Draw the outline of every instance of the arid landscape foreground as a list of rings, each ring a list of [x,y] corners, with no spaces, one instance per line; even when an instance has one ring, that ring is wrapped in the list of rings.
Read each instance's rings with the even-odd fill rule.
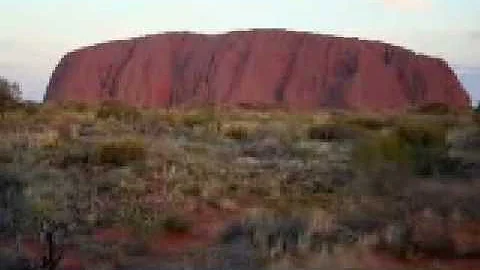
[[[174,110],[140,110],[112,102],[106,102],[98,106],[87,106],[79,103],[34,105],[26,104],[3,111],[1,119],[0,192],[1,264],[33,269],[41,263],[43,256],[58,255],[58,266],[65,269],[194,269],[480,269],[480,238],[478,200],[480,168],[480,115],[474,111],[453,111],[440,104],[411,109],[408,113],[391,115],[355,114],[337,111],[297,114],[271,110],[225,110],[215,107],[188,111]],[[52,234],[52,241],[45,241],[45,232]]]

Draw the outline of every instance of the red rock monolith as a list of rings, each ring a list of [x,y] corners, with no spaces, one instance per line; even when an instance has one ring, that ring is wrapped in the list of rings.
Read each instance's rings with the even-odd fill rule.
[[[72,100],[80,102],[97,103],[107,100],[115,100],[139,107],[173,107],[210,105],[279,107],[302,110],[313,110],[330,108],[363,111],[396,111],[428,103],[444,103],[453,108],[465,108],[470,106],[470,98],[454,73],[445,61],[415,53],[402,48],[379,42],[307,33],[278,30],[253,30],[214,35],[186,33],[176,33],[160,34],[127,40],[104,43],[80,49],[65,55],[54,71],[47,89],[45,100],[61,102]]]

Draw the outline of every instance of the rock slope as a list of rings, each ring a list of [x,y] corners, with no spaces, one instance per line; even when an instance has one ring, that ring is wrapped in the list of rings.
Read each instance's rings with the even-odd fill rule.
[[[65,55],[52,74],[45,97],[46,101],[65,101],[70,100],[93,103],[114,99],[132,105],[142,107],[161,107],[200,106],[205,105],[278,107],[305,110],[329,108],[369,111],[403,110],[413,105],[436,102],[446,103],[454,108],[470,107],[470,98],[452,70],[445,61],[417,54],[411,51],[384,43],[301,32],[293,32],[281,30],[252,30],[215,35],[184,33],[167,33],[126,40],[109,42],[80,49]]]

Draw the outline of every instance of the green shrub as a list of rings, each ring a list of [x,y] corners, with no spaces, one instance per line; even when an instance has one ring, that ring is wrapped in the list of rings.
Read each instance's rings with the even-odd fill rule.
[[[375,136],[370,138],[370,137],[358,142],[354,151],[354,160],[363,168],[368,170],[372,169],[376,166],[380,166],[385,163],[401,164],[409,162],[410,156],[408,145],[404,144],[400,137],[393,133],[393,134]]]
[[[428,124],[420,123],[404,123],[399,125],[390,132],[366,138],[357,143],[354,153],[354,159],[360,167],[364,170],[372,172],[386,164],[397,166],[408,166],[409,170],[418,175],[427,176],[440,172],[446,158],[448,149],[446,143],[446,126]]]
[[[17,107],[21,99],[21,92],[19,84],[15,82],[11,82],[7,80],[7,79],[0,76],[0,114],[3,118],[5,112],[9,110]]]
[[[353,190],[356,194],[382,196],[394,194],[402,190],[406,179],[411,175],[412,162],[409,147],[402,142],[400,138],[395,133],[391,133],[365,138],[357,143],[353,152],[353,161],[355,166],[360,173],[359,181],[355,181]]]
[[[475,107],[473,111],[474,111],[474,113],[480,114],[480,101],[479,101],[476,107]]]
[[[400,126],[397,132],[401,138],[410,149],[411,153],[410,154],[413,161],[414,159],[414,170],[416,174],[425,176],[434,174],[438,171],[441,160],[447,155],[446,134],[447,130],[445,126],[438,125],[414,124],[416,125]]]
[[[111,164],[119,166],[124,166],[131,162],[136,161],[143,161],[146,156],[145,144],[141,141],[135,140],[122,140],[124,141],[119,141],[103,143],[97,146],[97,161],[101,164]]]
[[[425,123],[420,122],[418,123],[405,123],[399,125],[396,132],[400,139],[411,145],[416,146],[428,148],[435,147],[444,147],[446,142],[446,134],[447,130],[445,126],[441,124]]]

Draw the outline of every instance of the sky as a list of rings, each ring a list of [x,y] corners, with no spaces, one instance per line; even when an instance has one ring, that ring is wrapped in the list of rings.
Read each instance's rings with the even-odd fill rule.
[[[20,82],[26,99],[42,100],[50,75],[63,54],[80,47],[109,40],[126,38],[170,31],[189,31],[214,33],[255,28],[282,28],[343,36],[354,36],[371,40],[379,40],[403,46],[415,51],[447,60],[472,96],[475,101],[480,100],[480,15],[480,1],[475,0],[204,0],[10,0],[0,0],[0,76]]]

